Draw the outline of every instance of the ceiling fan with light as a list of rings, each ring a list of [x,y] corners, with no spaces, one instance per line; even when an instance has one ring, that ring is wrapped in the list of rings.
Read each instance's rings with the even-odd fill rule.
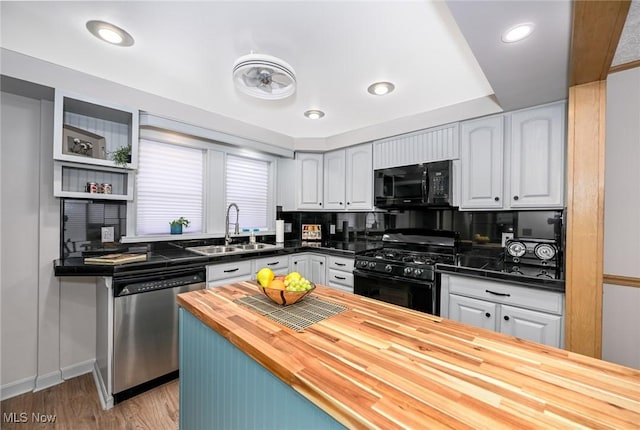
[[[240,91],[248,95],[259,98],[269,100],[277,100],[286,98],[294,94],[296,87],[296,79],[294,69],[286,62],[276,57],[268,55],[252,53],[241,57],[234,63],[233,70],[233,79],[236,86]]]

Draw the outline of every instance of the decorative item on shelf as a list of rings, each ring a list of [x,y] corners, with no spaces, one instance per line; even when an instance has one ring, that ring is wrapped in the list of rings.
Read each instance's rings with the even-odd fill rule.
[[[114,151],[109,153],[112,159],[117,166],[126,167],[127,164],[131,162],[131,145],[127,145],[119,148]]]
[[[64,124],[63,129],[63,145],[62,150],[63,154],[67,154],[92,158],[102,159],[106,159],[105,141],[104,137],[79,128]]]
[[[190,223],[191,222],[183,217],[180,217],[179,219],[171,221],[170,224],[170,230],[171,234],[182,234],[183,226],[185,227],[185,228],[189,226]]]

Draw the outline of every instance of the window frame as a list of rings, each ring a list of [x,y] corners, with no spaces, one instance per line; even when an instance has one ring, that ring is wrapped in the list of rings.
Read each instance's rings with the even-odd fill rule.
[[[226,156],[229,154],[268,162],[267,230],[259,234],[275,234],[277,166],[280,157],[249,149],[167,131],[141,128],[140,133],[140,139],[205,150],[203,182],[203,233],[185,233],[178,239],[183,240],[206,238],[219,238],[224,237],[225,217],[228,204],[226,197]],[[137,203],[134,192],[134,199],[127,202],[127,232],[136,232],[122,237],[122,243],[162,241],[166,240],[177,239],[175,235],[148,235],[138,236],[136,231],[137,219]],[[137,173],[135,179],[137,187]]]

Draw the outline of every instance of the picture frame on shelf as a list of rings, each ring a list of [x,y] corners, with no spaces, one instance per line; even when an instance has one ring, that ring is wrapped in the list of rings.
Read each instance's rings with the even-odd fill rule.
[[[63,127],[63,141],[62,150],[63,154],[86,157],[90,158],[103,159],[107,159],[106,146],[106,142],[104,137],[76,127],[65,124]]]

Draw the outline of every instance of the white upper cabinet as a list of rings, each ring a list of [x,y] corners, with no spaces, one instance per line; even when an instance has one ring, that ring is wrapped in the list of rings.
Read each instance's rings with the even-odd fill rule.
[[[561,208],[564,202],[565,140],[564,120],[565,112],[564,102],[515,112],[511,115],[510,196],[510,207],[515,208]]]
[[[306,209],[319,210],[323,209],[323,154],[319,153],[296,153],[297,205],[297,209]],[[294,188],[294,183],[289,185]]]
[[[461,194],[460,209],[503,209],[503,161],[504,141],[503,137],[504,117],[500,115],[466,122],[461,125],[460,159],[461,163]]]
[[[564,204],[565,164],[565,102],[560,102],[521,110],[507,114],[478,119],[461,123],[461,175],[460,191],[461,195],[460,210],[500,209],[537,209],[562,208]]]
[[[346,191],[346,210],[373,210],[373,191],[372,144],[368,143],[347,148],[346,153],[346,179],[345,183]]]
[[[56,90],[55,97],[54,120],[54,139],[53,156],[55,160],[121,168],[133,169],[137,168],[137,156],[139,121],[139,112],[134,109],[105,102],[88,99],[70,95],[60,90]],[[131,146],[131,160],[125,165],[116,165],[111,156],[114,151]]]
[[[331,210],[344,210],[346,206],[346,192],[345,181],[346,173],[345,169],[346,157],[346,150],[338,150],[325,153],[324,156],[324,209]]]
[[[324,210],[373,210],[373,180],[372,157],[372,144],[368,143],[350,147],[346,149],[328,152],[324,154]]]
[[[415,132],[375,141],[373,145],[373,169],[380,169],[434,161],[459,159],[458,123],[454,123]]]

